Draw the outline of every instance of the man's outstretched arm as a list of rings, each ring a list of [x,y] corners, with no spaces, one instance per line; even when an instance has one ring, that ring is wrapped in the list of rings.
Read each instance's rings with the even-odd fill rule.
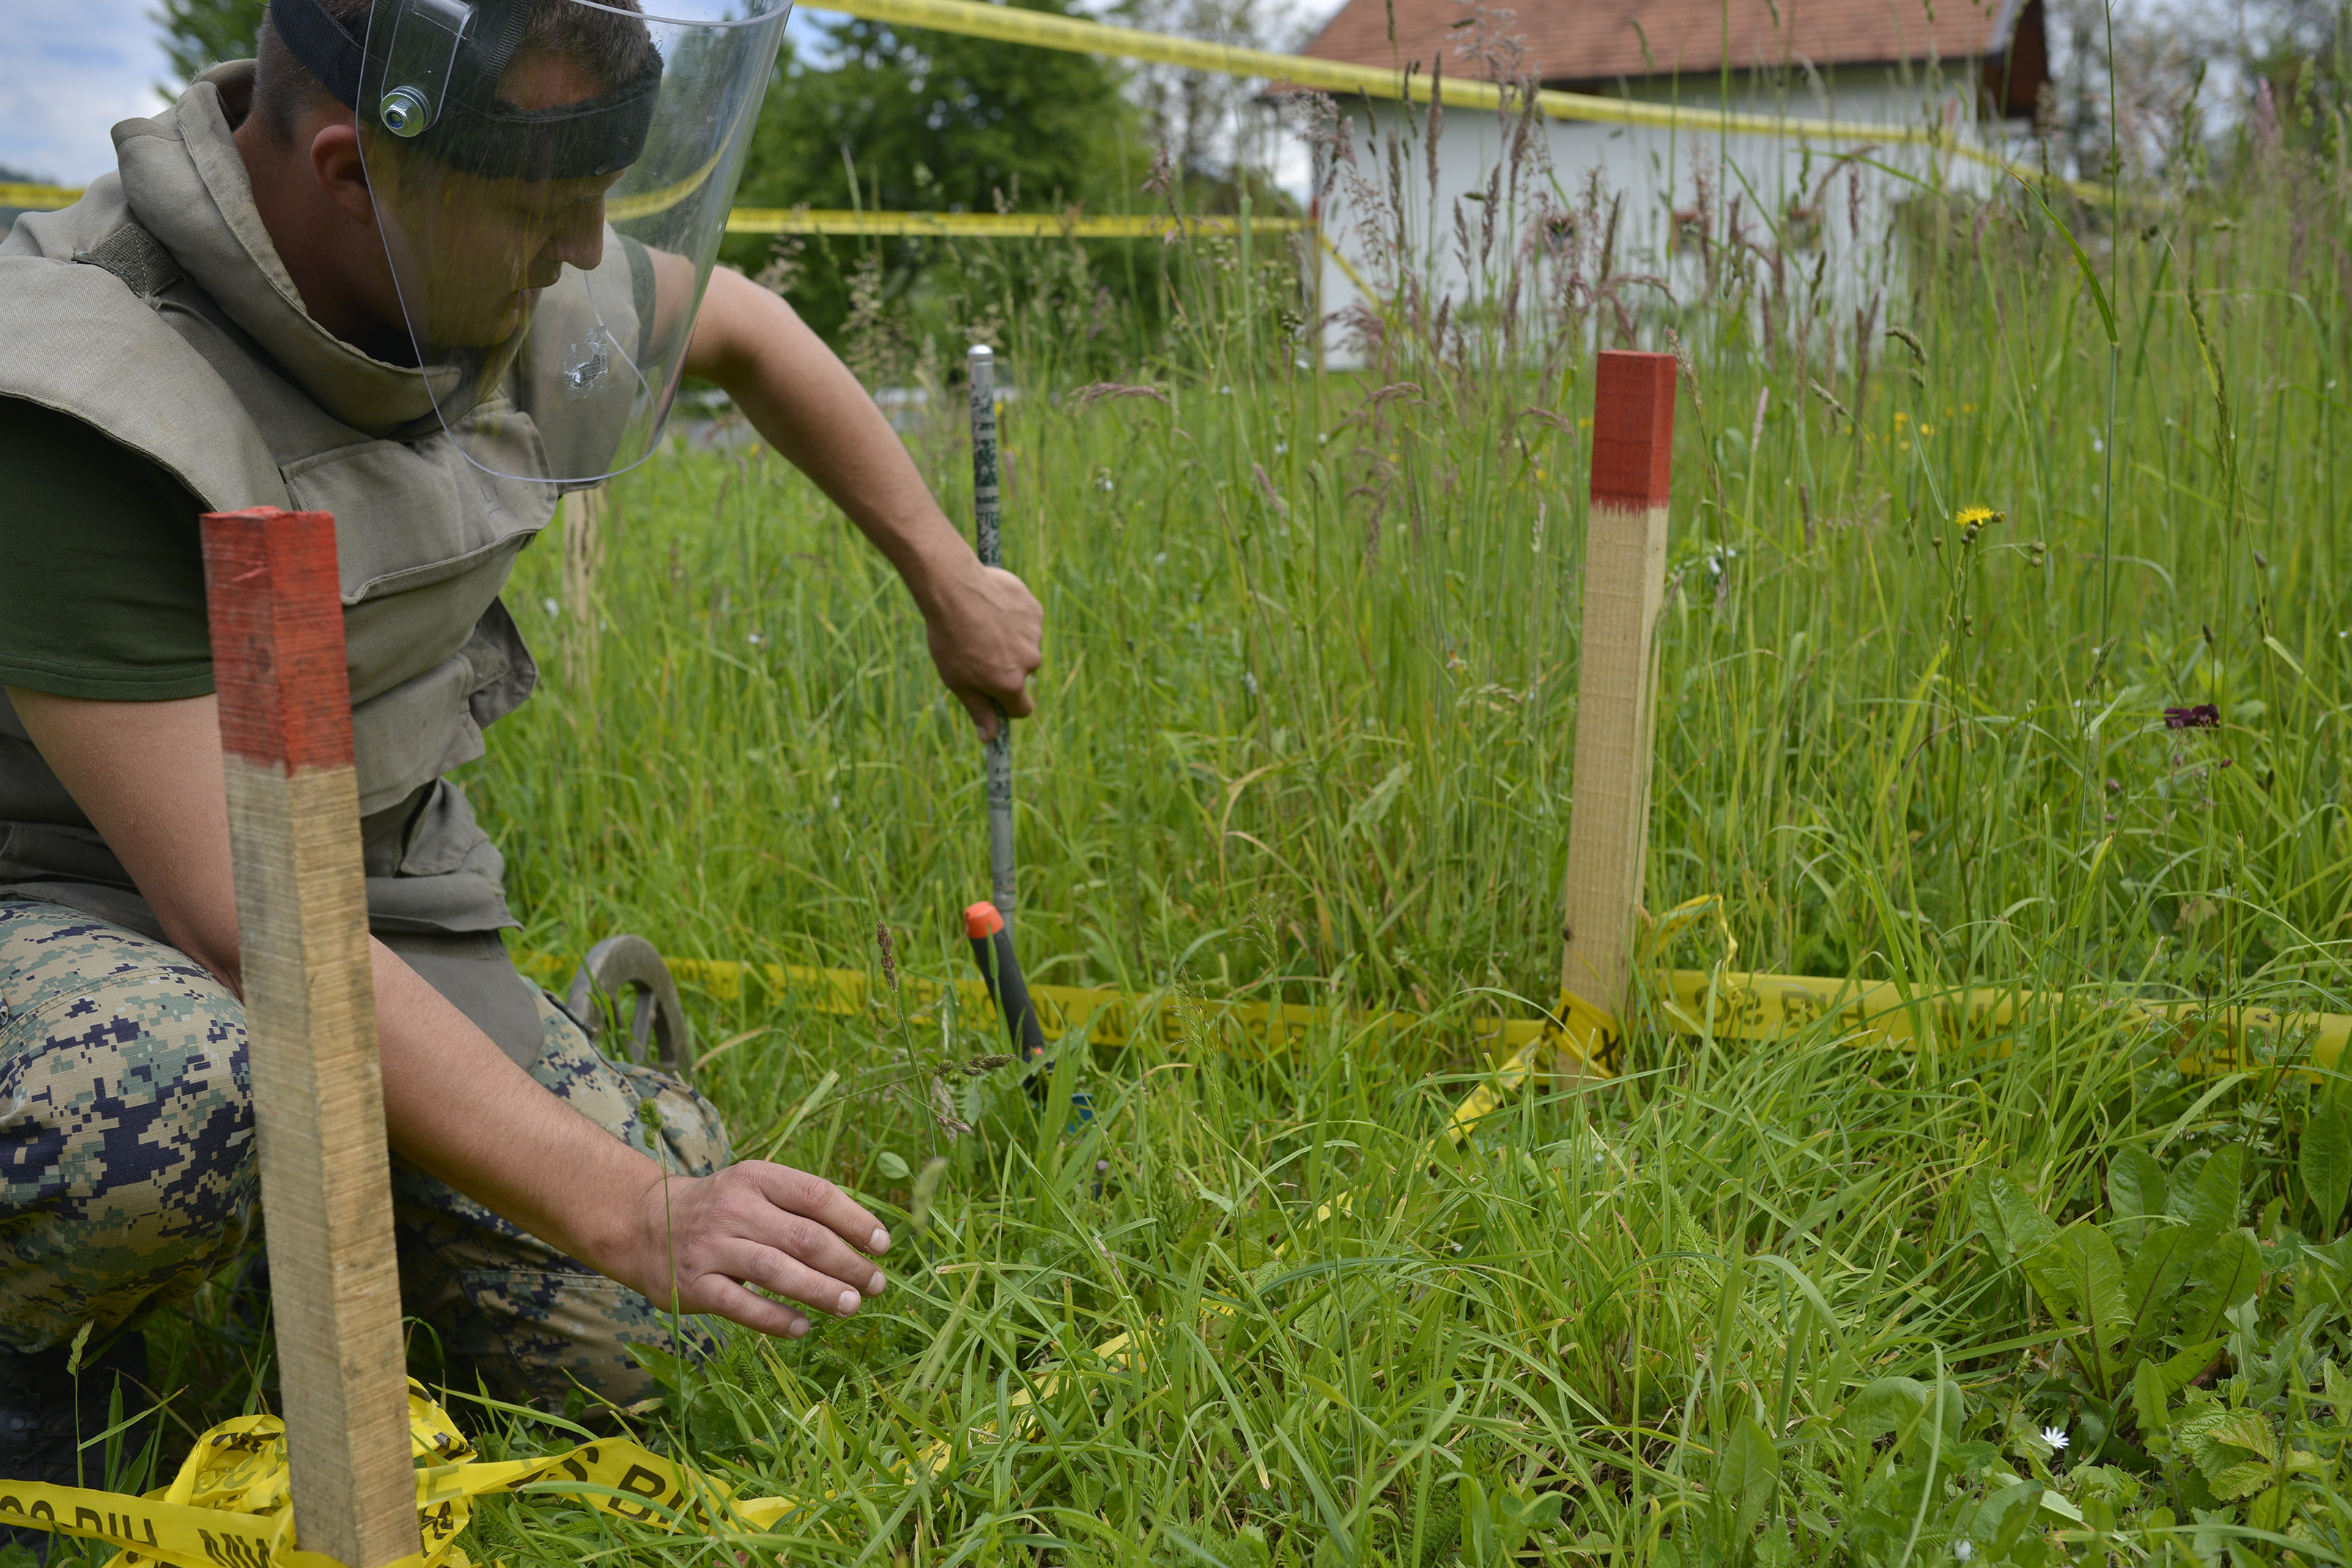
[[[746,1282],[828,1314],[844,1315],[883,1288],[884,1275],[859,1253],[883,1251],[889,1239],[876,1217],[822,1178],[751,1160],[704,1178],[665,1177],[656,1163],[549,1093],[386,946],[373,942],[373,974],[388,1133],[394,1152],[566,1253],[667,1307],[716,1314],[771,1334],[802,1334],[808,1325],[802,1312],[753,1292]],[[7,689],[29,735],[152,906],[170,941],[236,991],[239,988],[237,927],[215,699],[130,703],[67,698]]]
[[[773,448],[810,476],[897,568],[925,618],[929,648],[943,681],[970,710],[984,739],[994,733],[996,706],[1016,718],[1033,711],[1025,681],[1041,662],[1042,607],[1017,576],[980,564],[972,550],[938,507],[893,428],[855,376],[782,299],[737,272],[715,270],[692,331],[686,370],[721,385]]]

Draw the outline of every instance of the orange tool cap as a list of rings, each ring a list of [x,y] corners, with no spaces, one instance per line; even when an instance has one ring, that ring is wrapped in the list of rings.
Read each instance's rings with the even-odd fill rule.
[[[1004,921],[1001,913],[992,902],[981,901],[969,906],[963,913],[968,937],[973,940],[989,938],[1004,928]]]

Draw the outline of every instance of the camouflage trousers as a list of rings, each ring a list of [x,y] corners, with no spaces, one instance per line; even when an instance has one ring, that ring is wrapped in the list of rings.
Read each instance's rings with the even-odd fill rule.
[[[261,1223],[243,1007],[219,982],[177,949],[60,905],[0,897],[0,1346],[32,1352],[63,1342],[86,1322],[101,1337],[188,1299],[205,1279],[241,1257]],[[416,1352],[435,1341],[453,1380],[511,1400],[562,1399],[574,1384],[623,1405],[657,1391],[625,1347],[632,1342],[695,1353],[705,1345],[675,1343],[669,1317],[639,1293],[605,1279],[395,1157],[392,1173],[404,1303]],[[706,1175],[729,1160],[726,1133],[712,1106],[680,1082],[646,1068],[603,1058],[576,1023],[542,993],[539,1003],[546,1046],[530,1072],[541,1084],[610,1132],[644,1150],[651,1119],[669,1170]]]

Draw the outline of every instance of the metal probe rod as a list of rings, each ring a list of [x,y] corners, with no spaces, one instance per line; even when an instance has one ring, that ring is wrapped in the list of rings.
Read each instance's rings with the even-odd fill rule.
[[[995,379],[992,349],[980,344],[968,350],[977,555],[985,567],[1002,566]],[[1012,795],[1011,732],[1009,720],[999,704],[995,736],[985,746],[985,759],[992,901],[1010,931],[1015,919],[1016,898]]]

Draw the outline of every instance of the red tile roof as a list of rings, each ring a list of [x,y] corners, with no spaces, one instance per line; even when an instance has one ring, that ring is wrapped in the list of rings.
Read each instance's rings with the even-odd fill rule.
[[[1516,17],[1496,7],[1489,31],[1517,35],[1527,46],[1523,67],[1549,85],[1585,84],[1681,73],[1685,77],[1717,72],[1727,55],[1734,69],[1782,65],[1862,65],[1934,58],[1955,64],[1998,55],[2007,48],[2021,0],[1518,0]],[[1479,32],[1465,0],[1347,0],[1304,52],[1308,56],[1386,68],[1418,59],[1424,73],[1442,53],[1447,75],[1490,75],[1489,69],[1465,57],[1461,45]],[[1389,11],[1393,5],[1395,42],[1389,37]]]

